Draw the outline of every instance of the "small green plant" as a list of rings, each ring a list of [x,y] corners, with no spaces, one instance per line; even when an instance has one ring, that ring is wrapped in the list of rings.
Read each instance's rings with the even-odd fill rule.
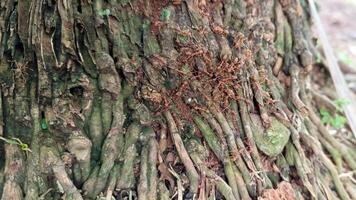
[[[0,136],[0,140],[2,140],[7,143],[10,144],[18,145],[22,151],[28,152],[32,152],[30,148],[29,149],[28,144],[24,143],[19,139],[18,138],[14,138],[14,137],[10,139],[2,137],[3,136]]]
[[[342,128],[344,127],[347,121],[347,119],[345,117],[338,114],[336,114],[333,116],[329,111],[324,108],[321,108],[320,111],[321,119],[322,123],[331,125],[333,127],[337,129]]]
[[[99,10],[98,13],[101,17],[108,16],[112,13],[111,12],[110,9],[102,9],[104,10]]]
[[[323,108],[321,108],[319,112],[320,112],[322,123],[331,125],[333,127],[339,129],[339,128],[343,128],[347,122],[347,119],[343,116],[338,114],[332,115],[327,109]],[[337,111],[342,112],[344,106],[349,104],[350,102],[348,99],[340,98],[334,101]]]
[[[345,117],[338,114],[336,114],[333,116],[329,111],[324,108],[320,108],[319,112],[320,112],[321,117],[321,121],[325,124],[329,124],[333,127],[338,129],[344,127],[347,121],[347,120]],[[343,107],[351,102],[347,99],[336,99],[334,102],[337,110],[340,112],[342,112]]]
[[[351,59],[353,58],[349,56],[350,55],[344,52],[338,52],[338,57],[341,62],[347,65],[351,66],[351,65],[355,64],[355,60]]]

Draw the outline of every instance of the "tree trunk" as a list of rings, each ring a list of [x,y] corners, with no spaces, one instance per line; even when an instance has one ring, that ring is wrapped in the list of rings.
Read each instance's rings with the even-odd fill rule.
[[[356,199],[355,183],[339,174],[356,170],[355,144],[332,136],[320,121],[310,84],[311,71],[316,53],[310,32],[308,4],[306,0],[190,0],[186,1],[134,0],[76,0],[0,0],[0,81],[1,85],[0,112],[0,137],[0,195],[2,200],[75,199],[111,199],[168,200],[173,196],[177,199],[225,199],[229,200],[268,199]]]

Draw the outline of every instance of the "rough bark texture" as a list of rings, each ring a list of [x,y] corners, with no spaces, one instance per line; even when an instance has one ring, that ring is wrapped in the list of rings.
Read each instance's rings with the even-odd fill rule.
[[[338,175],[356,169],[355,144],[332,137],[319,119],[309,86],[311,68],[316,53],[310,36],[308,6],[306,0],[190,0],[184,1],[136,0],[0,0],[0,80],[1,85],[0,110],[0,136],[12,143],[18,137],[17,144],[0,143],[0,200],[75,199],[112,199],[168,200],[173,196],[179,199],[225,199],[229,200],[268,199],[356,199],[355,183],[346,176]],[[23,147],[27,143],[30,151]]]

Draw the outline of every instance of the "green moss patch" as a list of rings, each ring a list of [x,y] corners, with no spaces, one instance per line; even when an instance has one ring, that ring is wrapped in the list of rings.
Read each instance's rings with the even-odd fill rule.
[[[251,117],[252,123],[252,127],[253,133],[257,147],[261,151],[265,154],[271,157],[272,157],[276,156],[282,152],[289,139],[290,135],[291,134],[289,129],[280,122],[274,117],[271,117],[271,124],[269,128],[265,129],[262,124],[261,119],[256,115],[252,115]]]

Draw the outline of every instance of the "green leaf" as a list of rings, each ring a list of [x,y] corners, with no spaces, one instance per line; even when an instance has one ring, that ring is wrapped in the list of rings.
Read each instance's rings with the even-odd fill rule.
[[[349,99],[341,98],[334,101],[334,103],[335,103],[338,110],[341,111],[344,106],[349,104],[350,102],[350,100]]]
[[[343,52],[338,52],[338,57],[341,62],[347,65],[353,65],[355,61],[351,58],[353,57],[350,57],[347,53]]]
[[[330,124],[331,120],[332,122],[332,117],[329,111],[328,111],[324,108],[320,108],[319,113],[320,111],[321,119],[322,123],[325,124]]]
[[[331,122],[331,125],[335,128],[343,128],[345,125],[347,121],[348,120],[344,117],[339,115],[336,115]]]
[[[48,128],[48,126],[45,118],[42,118],[41,122],[41,126],[42,130],[47,130]]]
[[[170,18],[171,13],[169,9],[163,9],[161,13],[161,20],[164,21],[168,21]]]
[[[8,139],[0,136],[0,139],[9,144],[13,144],[18,145],[19,144],[16,140],[12,139]]]
[[[320,110],[319,111],[322,116],[326,115],[330,115],[329,111],[328,111],[324,108],[320,108]]]
[[[326,116],[322,116],[321,120],[323,124],[330,124],[332,120],[332,117],[329,115],[324,115]]]
[[[103,9],[105,10],[101,10],[97,13],[101,16],[104,17],[105,16],[109,16],[111,13],[110,9]]]
[[[12,139],[5,138],[0,136],[0,140],[2,140],[7,143],[10,144],[17,145],[19,146],[21,150],[26,151],[32,152],[30,148],[29,149],[28,144],[22,142],[20,139],[16,138],[10,138]]]

